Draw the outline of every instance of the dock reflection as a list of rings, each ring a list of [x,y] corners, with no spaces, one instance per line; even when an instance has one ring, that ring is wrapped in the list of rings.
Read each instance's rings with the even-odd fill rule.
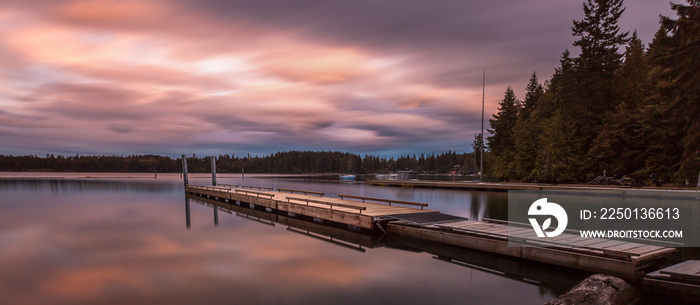
[[[457,247],[439,243],[411,238],[398,235],[387,235],[385,247],[401,250],[412,249],[416,252],[424,252],[432,254],[434,259],[454,264],[460,266],[484,272],[550,289],[555,293],[561,293],[567,291],[580,281],[592,274],[578,270],[559,267],[521,260],[480,251]]]
[[[220,211],[239,216],[255,222],[271,225],[279,224],[288,227],[289,231],[302,234],[319,239],[322,237],[327,241],[337,245],[349,246],[351,248],[373,248],[385,246],[381,242],[382,237],[380,236],[351,231],[314,222],[302,219],[296,218],[296,216],[282,215],[264,210],[257,210],[262,207],[250,208],[247,203],[241,203],[238,205],[234,203],[228,203],[201,197],[195,195],[187,194],[185,198]]]
[[[190,229],[191,225],[191,221],[190,204],[190,196],[186,196],[185,199],[186,220],[186,225],[187,229]]]
[[[273,226],[277,224],[287,227],[287,231],[303,235],[328,242],[335,245],[362,252],[375,248],[388,248],[397,250],[432,254],[434,259],[450,263],[473,270],[477,270],[521,282],[537,286],[545,292],[557,295],[566,291],[591,274],[577,270],[552,266],[453,246],[402,236],[390,234],[379,235],[353,231],[343,228],[335,227],[315,222],[311,219],[302,219],[296,215],[283,215],[244,203],[224,202],[194,195],[186,194],[187,223],[188,229],[190,225],[189,200],[213,208],[215,212],[215,224],[218,223],[218,211],[236,215],[243,218],[260,223]]]

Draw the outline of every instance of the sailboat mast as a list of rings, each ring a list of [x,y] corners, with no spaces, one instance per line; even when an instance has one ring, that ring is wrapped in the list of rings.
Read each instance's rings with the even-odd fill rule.
[[[481,125],[481,129],[480,162],[480,179],[483,179],[483,166],[484,144],[484,113],[485,91],[485,67],[484,69],[483,76],[482,97],[482,108]]]

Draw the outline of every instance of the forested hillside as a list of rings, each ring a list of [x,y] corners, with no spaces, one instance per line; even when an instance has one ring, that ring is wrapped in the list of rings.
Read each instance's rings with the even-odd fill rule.
[[[686,4],[670,4],[677,14],[676,18],[660,17],[660,26],[653,40],[647,45],[638,38],[636,32],[630,33],[621,29],[617,23],[625,10],[622,0],[588,0],[583,6],[585,17],[573,23],[572,33],[576,38],[574,44],[581,52],[573,58],[568,50],[564,51],[553,77],[541,84],[534,72],[527,86],[524,100],[518,100],[509,86],[499,106],[498,111],[490,121],[490,134],[487,138],[492,166],[485,170],[493,179],[549,182],[584,182],[601,175],[628,177],[635,181],[658,184],[667,183],[696,185],[700,165],[700,0],[688,0]]]

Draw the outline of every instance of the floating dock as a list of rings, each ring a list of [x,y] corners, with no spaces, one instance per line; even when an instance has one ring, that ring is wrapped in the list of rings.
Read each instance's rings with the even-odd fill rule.
[[[367,180],[366,183],[371,185],[384,186],[428,188],[454,189],[471,190],[496,191],[523,190],[600,190],[623,189],[630,189],[630,187],[610,185],[590,185],[580,184],[582,185],[566,184],[559,185],[551,184],[527,183],[510,183],[488,182],[462,181],[441,181],[419,180]]]
[[[261,206],[267,209],[285,212],[291,215],[300,215],[312,217],[321,222],[325,221],[360,228],[372,230],[382,223],[400,217],[414,217],[418,214],[426,214],[434,217],[442,215],[437,211],[425,209],[427,204],[396,200],[384,200],[384,203],[378,203],[366,202],[378,199],[358,196],[347,196],[357,200],[351,200],[336,198],[322,197],[323,193],[282,189],[286,191],[273,191],[267,188],[261,188],[264,190],[252,190],[253,187],[243,188],[239,186],[203,186],[187,185],[185,189],[187,193],[210,197],[228,201],[245,202],[254,206]],[[401,206],[408,205],[413,207]]]
[[[564,292],[581,280],[589,276],[588,272],[567,268],[553,267],[549,264],[541,263],[475,250],[393,234],[380,235],[376,234],[366,234],[304,220],[301,216],[291,217],[285,214],[267,212],[259,208],[251,209],[247,203],[228,203],[187,193],[186,200],[193,202],[264,225],[286,227],[287,231],[304,235],[352,250],[365,252],[369,249],[383,248],[420,253],[427,253],[432,254],[434,259],[508,278],[530,284],[539,284],[554,290],[553,294],[559,294]]]
[[[187,193],[214,200],[230,206],[245,204],[249,210],[259,210],[278,215],[274,222],[279,222],[279,215],[287,217],[281,221],[290,222],[304,217],[317,224],[339,226],[343,229],[357,232],[365,230],[403,236],[501,255],[515,258],[592,272],[614,275],[636,282],[644,276],[644,272],[659,265],[663,259],[677,250],[672,248],[621,241],[601,239],[583,239],[577,234],[563,234],[553,239],[538,239],[531,227],[514,228],[503,221],[494,220],[482,221],[473,221],[427,209],[427,204],[341,194],[339,198],[323,197],[324,193],[284,189],[275,191],[269,188],[231,185],[209,186],[188,185],[184,188]],[[334,235],[343,235],[335,231]]]
[[[433,224],[415,224],[398,221],[387,224],[387,232],[421,239],[435,241],[451,245],[561,266],[581,270],[618,276],[634,282],[639,280],[644,275],[644,271],[657,266],[662,259],[674,253],[677,249],[624,241],[592,238],[581,238],[579,234],[564,233],[552,239],[539,239],[531,227],[520,228],[507,225],[504,221],[492,220],[476,221],[465,220]]]
[[[655,293],[672,296],[683,295],[688,299],[697,301],[700,300],[700,260],[690,260],[647,274],[644,278],[643,283],[644,289]]]

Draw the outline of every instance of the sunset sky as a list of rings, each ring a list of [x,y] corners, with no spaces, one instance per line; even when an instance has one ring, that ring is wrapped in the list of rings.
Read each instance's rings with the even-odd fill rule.
[[[524,97],[524,86],[534,70],[542,82],[551,76],[565,48],[577,55],[571,34],[572,20],[583,18],[582,1],[559,0],[429,1],[391,0],[319,0],[297,1],[269,0],[170,0],[89,0],[67,1],[43,0],[4,0],[0,8],[0,154],[158,154],[176,156],[183,154],[245,154],[260,155],[289,150],[338,150],[387,156],[452,151],[471,151],[471,143],[480,126],[482,72],[486,68],[486,116],[492,116],[507,86],[512,85],[519,99]],[[658,15],[674,16],[666,0],[629,0],[620,24],[624,31],[636,30],[647,45],[658,27]]]

